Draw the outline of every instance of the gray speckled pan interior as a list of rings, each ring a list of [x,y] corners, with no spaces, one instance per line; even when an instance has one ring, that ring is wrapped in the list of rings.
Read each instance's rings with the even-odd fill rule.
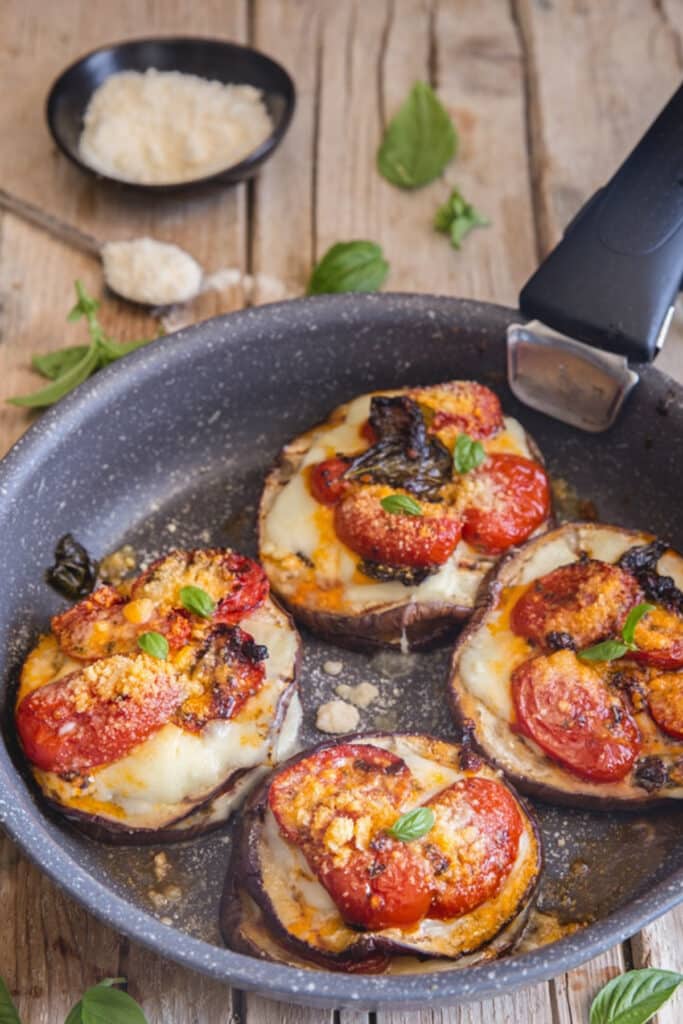
[[[178,545],[232,545],[255,554],[255,511],[263,475],[283,443],[324,417],[334,405],[373,388],[428,383],[460,377],[481,379],[501,395],[506,410],[521,419],[540,444],[552,472],[595,503],[602,520],[655,531],[683,549],[683,521],[680,515],[680,468],[683,463],[683,389],[648,367],[618,424],[607,435],[586,435],[518,405],[506,385],[504,331],[514,311],[486,304],[420,295],[322,297],[265,307],[206,322],[155,343],[102,372],[38,421],[0,465],[0,637],[4,746],[0,748],[0,819],[28,855],[70,894],[116,928],[169,957],[241,987],[313,1005],[415,1006],[446,1004],[486,996],[547,979],[611,946],[678,902],[683,894],[683,809],[669,808],[644,815],[595,814],[536,805],[547,849],[540,905],[567,920],[595,919],[587,927],[553,945],[476,968],[397,977],[362,977],[292,969],[236,955],[222,947],[217,931],[217,906],[230,844],[229,829],[167,850],[171,873],[159,883],[151,860],[159,848],[108,847],[84,838],[43,811],[23,772],[11,728],[11,703],[19,666],[29,647],[63,603],[42,581],[57,538],[70,530],[98,557],[130,541],[144,561]],[[338,681],[372,680],[380,689],[380,700],[362,714],[362,727],[427,731],[454,738],[445,705],[446,649],[410,657],[340,653],[306,635],[301,683],[306,711],[304,741],[320,739],[313,726],[316,704],[331,697]],[[326,658],[343,661],[343,674],[335,679],[321,671]]]

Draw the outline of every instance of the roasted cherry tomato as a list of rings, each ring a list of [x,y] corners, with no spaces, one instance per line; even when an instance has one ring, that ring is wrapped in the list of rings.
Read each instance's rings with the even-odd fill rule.
[[[659,727],[669,735],[677,739],[683,739],[683,673],[668,672],[655,676],[650,681],[647,688],[648,693],[647,698],[651,715]]]
[[[582,560],[559,568],[534,581],[514,606],[511,616],[511,627],[514,632],[531,640],[542,648],[553,649],[552,634],[568,634],[578,650],[619,634],[632,607],[642,599],[640,588],[635,578],[617,566],[594,560]]]
[[[640,743],[639,730],[629,711],[618,696],[611,693],[596,669],[579,661],[572,651],[562,650],[549,655],[532,658],[514,670],[511,678],[513,698],[517,717],[516,729],[536,742],[545,753],[579,777],[596,782],[613,782],[625,778],[637,757]]]
[[[179,591],[186,586],[196,586],[206,591],[216,603],[217,607],[212,617],[213,622],[235,623],[262,604],[268,593],[268,581],[261,567],[251,559],[228,550],[216,549],[175,550],[153,563],[134,583],[131,593],[134,599],[149,598],[162,615],[173,609],[183,608]]]
[[[365,560],[395,566],[422,568],[441,565],[449,558],[460,540],[462,529],[461,520],[453,511],[441,504],[421,503],[421,515],[387,512],[381,506],[380,499],[388,494],[387,489],[381,486],[368,486],[353,491],[335,507],[334,524],[338,538]]]
[[[631,657],[653,667],[664,671],[683,667],[683,618],[673,612],[661,607],[656,607],[642,617],[635,628],[634,637],[638,650],[631,653]]]
[[[330,506],[334,505],[344,496],[350,484],[344,479],[344,475],[349,465],[349,460],[339,457],[334,457],[310,466],[309,474],[309,487],[312,495],[319,503]]]
[[[441,439],[448,444],[459,434],[464,433],[477,440],[491,436],[504,426],[502,411],[498,396],[485,386],[473,381],[457,381],[446,384],[414,389],[409,393],[425,411],[430,433],[438,433]]]
[[[90,661],[118,654],[132,654],[138,652],[137,638],[142,632],[155,631],[165,636],[172,651],[179,648],[190,640],[191,628],[185,612],[171,609],[160,615],[151,601],[145,609],[140,601],[135,608],[112,586],[103,586],[81,601],[52,619],[52,627],[61,649],[71,657],[81,660]]]
[[[186,683],[165,663],[142,654],[133,658],[117,656],[103,660],[32,692],[19,703],[16,715],[18,733],[28,759],[39,769],[61,773],[82,772],[100,765],[119,760],[169,721],[186,695]]]
[[[532,460],[514,454],[494,453],[487,458],[480,468],[472,472],[466,482],[466,493],[469,497],[464,510],[463,538],[475,547],[487,553],[497,554],[527,539],[550,515],[550,490],[548,478],[542,467]]]
[[[421,844],[424,855],[432,867],[433,893],[430,916],[441,918],[453,917],[469,912],[498,893],[516,860],[523,823],[517,803],[508,789],[501,783],[473,776],[457,782],[431,799],[427,805],[434,810],[435,825]]]
[[[265,680],[265,659],[268,655],[266,648],[255,644],[252,636],[237,626],[230,626],[220,623],[206,636],[198,647],[193,666],[189,669],[188,674],[194,684],[200,684],[201,692],[192,694],[177,711],[176,722],[191,731],[198,731],[210,721],[218,719],[227,720],[235,717],[246,702],[260,690]]]

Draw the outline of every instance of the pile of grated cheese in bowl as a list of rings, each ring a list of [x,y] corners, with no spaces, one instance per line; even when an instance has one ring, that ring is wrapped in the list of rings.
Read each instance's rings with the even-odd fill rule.
[[[259,90],[249,85],[226,84],[179,72],[149,69],[144,72],[127,71],[113,74],[93,93],[84,116],[84,128],[79,141],[79,153],[84,162],[100,173],[136,184],[178,184],[207,176],[233,166],[257,148],[272,132],[272,123]]]

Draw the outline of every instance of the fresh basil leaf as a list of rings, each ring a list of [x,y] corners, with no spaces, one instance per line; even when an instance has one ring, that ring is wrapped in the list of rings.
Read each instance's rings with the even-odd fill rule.
[[[634,635],[636,626],[644,616],[655,609],[655,605],[644,602],[635,606],[630,612],[623,627],[622,634],[623,642],[629,647],[636,648]]]
[[[216,603],[210,595],[203,589],[199,587],[190,585],[181,588],[179,594],[182,605],[187,610],[201,617],[207,618],[211,616],[216,608]]]
[[[450,117],[429,85],[423,82],[416,82],[404,103],[388,126],[378,152],[377,162],[380,173],[391,183],[403,188],[416,188],[427,184],[440,175],[455,154],[457,146],[457,135]]]
[[[313,270],[308,287],[308,295],[328,293],[355,292],[370,292],[378,290],[386,278],[389,268],[380,246],[372,242],[361,240],[336,243],[328,250]]]
[[[625,643],[615,640],[608,640],[578,652],[577,656],[582,660],[590,662],[597,661],[611,661],[622,657],[629,649]]]
[[[65,1024],[82,1024],[83,1019],[82,1014],[82,1000],[79,1000],[71,1009],[64,1023]]]
[[[465,474],[477,468],[482,464],[486,457],[485,449],[480,441],[476,441],[464,432],[463,434],[458,435],[453,452],[453,463],[457,472],[461,474]]]
[[[45,377],[51,380],[55,380],[82,360],[88,350],[88,346],[81,345],[66,348],[32,357],[31,367]]]
[[[670,997],[683,981],[683,975],[670,971],[649,968],[645,969],[632,970],[614,978],[603,987],[593,1001],[590,1011],[590,1024],[645,1024]]]
[[[473,205],[465,201],[458,189],[454,189],[447,200],[437,211],[434,221],[434,226],[436,230],[450,235],[453,247],[459,249],[464,237],[474,228],[480,226],[487,226],[491,223],[487,218],[477,211]]]
[[[137,1002],[127,993],[111,986],[112,981],[91,987],[85,992],[82,998],[82,1006],[81,1017],[83,1024],[148,1024],[146,1016]]]
[[[45,407],[52,405],[88,378],[98,365],[98,354],[96,348],[91,345],[86,350],[82,358],[46,387],[27,395],[14,397],[7,399],[8,403],[18,406],[34,408]]]
[[[0,977],[0,1024],[21,1024],[21,1020],[15,1005],[12,999],[7,985],[1,975]]]
[[[77,279],[75,282],[75,287],[77,298],[76,303],[67,316],[68,322],[73,322],[79,319],[83,316],[89,317],[93,317],[99,309],[100,303],[88,294],[81,280]]]
[[[406,514],[412,516],[422,516],[422,509],[418,502],[409,496],[402,494],[393,494],[385,497],[380,500],[380,505],[386,512],[394,514]]]
[[[162,634],[154,631],[149,631],[139,635],[137,641],[141,650],[157,659],[164,660],[168,657],[169,651],[169,647],[168,642]]]
[[[401,816],[387,831],[390,836],[402,842],[410,842],[420,838],[427,834],[433,827],[435,820],[434,812],[428,807],[417,807]]]

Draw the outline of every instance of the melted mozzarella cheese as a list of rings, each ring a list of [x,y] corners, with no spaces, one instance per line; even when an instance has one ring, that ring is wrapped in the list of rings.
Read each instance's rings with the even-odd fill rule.
[[[297,636],[282,612],[268,601],[240,623],[241,627],[252,634],[257,644],[266,644],[269,653],[264,686],[245,703],[233,719],[210,721],[198,734],[169,723],[118,761],[92,771],[84,788],[51,772],[36,771],[39,783],[52,799],[75,809],[123,820],[132,827],[159,827],[160,822],[172,820],[223,784],[232,773],[268,762],[273,741],[272,730],[280,699],[292,681],[297,649]]]
[[[383,605],[413,602],[426,603],[443,601],[471,607],[482,577],[494,562],[462,541],[438,571],[416,586],[406,586],[396,581],[378,582],[357,572],[358,556],[338,540],[333,528],[331,509],[321,506],[310,493],[306,471],[308,467],[337,454],[354,455],[367,446],[359,431],[369,416],[371,396],[366,394],[348,404],[343,421],[331,426],[324,425],[311,433],[311,445],[294,474],[278,493],[263,522],[260,554],[265,563],[273,562],[276,577],[278,563],[285,564],[293,555],[300,554],[315,565],[315,582],[342,606],[336,610],[356,612]],[[506,417],[504,430],[494,437],[483,442],[487,451],[504,451],[532,458],[524,429],[516,420]],[[342,584],[342,597],[331,593],[333,586]],[[300,568],[294,571],[294,590],[297,576],[305,575]],[[283,587],[289,597],[294,595]]]

